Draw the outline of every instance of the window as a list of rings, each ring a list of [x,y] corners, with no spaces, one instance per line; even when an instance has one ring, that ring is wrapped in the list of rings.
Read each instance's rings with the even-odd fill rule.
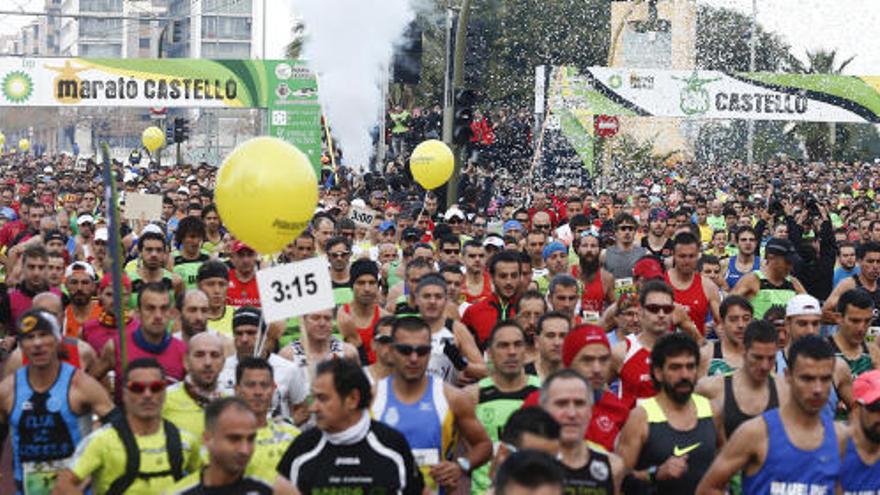
[[[150,48],[151,46],[151,39],[149,38],[139,38],[139,48],[143,49]]]
[[[228,14],[250,14],[252,11],[252,0],[240,0],[232,2],[228,0],[203,0],[203,6],[202,13],[205,15]]]
[[[81,12],[122,12],[122,0],[80,0],[79,8]]]
[[[98,38],[102,39],[107,38],[121,38],[122,32],[122,19],[111,19],[81,18],[79,25],[79,33],[81,38]]]
[[[213,16],[211,17],[204,17],[202,23],[202,37],[208,39],[223,39],[250,40],[251,36],[251,23],[250,18],[240,17],[228,17],[224,16],[220,17]]]

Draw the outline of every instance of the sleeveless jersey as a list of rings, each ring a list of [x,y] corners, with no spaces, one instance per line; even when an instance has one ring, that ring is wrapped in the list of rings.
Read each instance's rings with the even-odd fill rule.
[[[736,371],[736,368],[730,365],[724,360],[723,355],[721,341],[714,341],[713,346],[713,355],[708,370],[708,376],[713,376],[717,374],[725,375]]]
[[[742,277],[747,274],[739,271],[736,266],[738,256],[734,256],[729,259],[727,273],[725,279],[728,286],[731,290]],[[752,272],[757,272],[760,268],[760,257],[755,256],[752,268]]]
[[[28,365],[16,371],[14,406],[9,418],[11,428],[13,447],[14,477],[20,493],[39,490],[47,486],[53,486],[57,473],[66,468],[66,460],[73,455],[78,444],[83,437],[88,418],[74,414],[70,407],[69,391],[76,368],[66,363],[61,363],[57,379],[49,390],[41,393],[34,391],[28,382]]]
[[[229,270],[229,285],[227,289],[227,294],[226,305],[235,307],[250,306],[261,308],[256,276],[252,277],[250,281],[244,282],[239,279],[235,270]]]
[[[137,308],[137,301],[138,295],[141,289],[146,283],[140,274],[137,268],[134,270],[127,273],[131,281],[132,290],[128,305],[128,308],[132,310]],[[173,291],[173,272],[163,269],[163,278],[159,281],[169,292]]]
[[[447,458],[448,450],[455,445],[453,434],[454,418],[444,393],[444,382],[428,374],[428,384],[422,397],[413,404],[405,404],[397,398],[392,385],[393,375],[378,382],[375,398],[371,410],[373,417],[398,431],[406,438],[416,462],[422,471],[426,483],[434,490],[432,479],[429,475],[430,466],[438,463]]]
[[[190,260],[184,258],[180,252],[174,252],[174,267],[173,271],[182,278],[186,290],[197,288],[197,276],[199,268],[202,264],[210,259],[210,255],[202,250],[196,259]]]
[[[656,393],[651,377],[650,366],[650,359],[651,351],[642,346],[636,335],[631,334],[626,336],[627,348],[628,349],[619,373],[620,383],[620,397],[632,409],[637,399],[653,397]]]
[[[497,447],[504,426],[509,418],[516,410],[520,409],[525,398],[541,387],[541,380],[536,376],[528,374],[526,386],[519,390],[512,392],[503,392],[498,389],[490,377],[484,378],[478,382],[479,396],[476,412],[477,417],[487,432],[495,447]],[[489,476],[489,467],[487,463],[473,472],[471,478],[472,482],[471,489],[473,494],[482,494],[490,487],[491,483]]]
[[[688,469],[681,478],[666,480],[657,480],[655,486],[657,495],[694,493],[699,482],[708,470],[716,452],[716,433],[713,418],[713,413],[709,400],[695,393],[690,397],[696,408],[697,424],[693,429],[686,431],[677,430],[671,427],[665,413],[655,398],[647,399],[640,404],[646,410],[649,429],[648,436],[637,461],[636,469],[641,470],[653,466],[659,466],[671,456],[681,456],[688,453]]]
[[[563,492],[567,495],[611,495],[615,494],[613,474],[609,458],[606,454],[590,448],[589,453],[590,460],[582,467],[574,469],[562,464],[563,474]]]
[[[673,288],[674,294],[674,301],[687,307],[689,316],[696,326],[701,335],[705,335],[705,327],[707,316],[709,313],[709,302],[703,289],[702,276],[700,273],[694,273],[692,282],[687,289],[680,290],[672,284],[668,271],[665,275],[665,280],[668,285]]]
[[[841,460],[832,418],[823,414],[821,418],[824,434],[823,440],[819,447],[810,451],[803,450],[795,446],[787,435],[778,408],[762,413],[767,429],[767,451],[763,466],[753,475],[743,474],[743,493],[749,494],[782,493],[824,494],[829,495],[834,493],[835,485],[841,469]]]
[[[483,281],[481,291],[477,294],[473,294],[468,291],[466,278],[462,281],[461,296],[464,302],[472,303],[489,296],[492,294],[492,286],[491,279],[487,271],[484,271],[482,277]]]
[[[724,377],[724,399],[723,403],[724,421],[724,425],[726,436],[728,439],[741,424],[757,416],[755,415],[750,415],[743,412],[736,401],[732,379],[733,375],[728,375]],[[779,407],[779,401],[773,376],[768,376],[768,387],[769,394],[767,404],[763,411],[765,411]]]
[[[88,316],[82,321],[77,320],[73,312],[73,304],[67,306],[65,313],[63,335],[73,338],[83,338],[82,334],[86,322],[96,319],[101,315],[101,307],[98,303],[92,302],[92,308]]]
[[[184,366],[184,357],[188,346],[181,340],[168,335],[169,342],[166,348],[157,354],[142,348],[136,343],[134,335],[138,330],[126,332],[126,356],[129,362],[143,358],[155,358],[163,368],[166,376],[171,381],[182,381],[186,373]],[[116,398],[121,401],[122,393],[122,380],[124,367],[122,362],[119,335],[113,337],[114,343],[116,381]]]
[[[381,314],[380,309],[378,304],[375,304],[372,319],[366,327],[356,327],[356,330],[360,338],[367,355],[368,364],[373,364],[376,360],[376,356],[375,352],[372,348],[372,342],[374,334],[374,329],[380,318]],[[346,303],[342,308],[344,313],[351,315],[352,314],[350,304]]]
[[[880,493],[880,461],[876,462],[872,465],[867,465],[859,455],[853,439],[849,438],[840,471],[840,482],[844,495],[851,495],[874,494]]]
[[[589,312],[593,312],[601,315],[605,308],[605,289],[602,283],[601,269],[596,272],[592,281],[586,283],[581,277],[581,282],[583,285],[581,296],[581,310],[585,315]]]
[[[759,290],[755,296],[751,301],[754,311],[753,319],[762,319],[767,310],[774,305],[778,305],[785,306],[791,298],[797,294],[790,277],[786,277],[782,284],[778,286],[773,285],[760,270],[754,272],[759,280],[760,286]]]
[[[452,320],[447,320],[445,326],[438,331],[431,334],[431,352],[427,370],[428,374],[434,376],[447,383],[455,384],[458,376],[458,372],[444,352],[445,343],[448,341],[455,342],[454,333],[448,328],[452,326]]]
[[[841,350],[834,340],[833,336],[829,336],[827,340],[833,349],[836,356],[841,358],[850,368],[853,378],[854,379],[863,373],[871,370],[874,368],[872,359],[866,343],[864,342],[861,343],[861,353],[857,358],[853,359],[848,358]]]
[[[858,274],[851,275],[854,280],[856,287],[865,291],[871,298],[874,302],[874,317],[869,326],[880,326],[880,310],[877,309],[880,308],[880,285],[879,283],[874,291],[868,290],[861,282]]]

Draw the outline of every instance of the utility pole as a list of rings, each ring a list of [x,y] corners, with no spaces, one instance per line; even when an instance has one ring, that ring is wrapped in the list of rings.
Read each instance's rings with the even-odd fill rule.
[[[756,52],[757,30],[757,0],[752,0],[752,5],[751,28],[749,45],[750,51],[749,68],[750,72],[756,71]],[[755,120],[748,120],[747,137],[747,161],[748,165],[754,164],[754,150],[755,128]]]
[[[464,85],[464,63],[467,47],[467,33],[471,0],[462,0],[456,28],[454,55],[452,93]],[[455,159],[455,165],[453,173],[447,185],[447,206],[457,203],[457,192],[462,166],[461,150],[454,146],[453,151]],[[446,135],[446,120],[449,119],[449,134],[451,138],[452,117],[454,110],[453,105],[448,105],[449,111],[444,114],[444,139]]]

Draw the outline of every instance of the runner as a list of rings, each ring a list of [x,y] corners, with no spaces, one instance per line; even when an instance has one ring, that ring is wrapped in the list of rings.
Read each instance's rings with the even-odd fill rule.
[[[652,208],[648,215],[648,231],[646,236],[642,237],[641,246],[646,249],[648,253],[663,261],[672,256],[673,248],[672,240],[666,235],[667,231],[669,216],[668,211],[662,208]]]
[[[551,308],[555,311],[566,315],[573,326],[581,323],[581,317],[577,314],[577,310],[580,298],[580,288],[577,279],[568,274],[561,274],[553,278],[548,288],[547,298]]]
[[[637,260],[649,253],[644,247],[634,245],[635,234],[638,227],[638,223],[633,216],[627,213],[621,213],[616,216],[613,223],[615,231],[615,245],[607,248],[600,254],[600,264],[614,276],[615,280],[627,279],[632,277],[633,268]]]
[[[464,390],[476,404],[476,415],[493,443],[493,447],[497,449],[504,426],[511,414],[520,408],[525,398],[540,388],[541,382],[536,376],[526,374],[524,369],[525,333],[518,324],[509,321],[499,323],[492,332],[487,349],[488,358],[493,364],[493,370],[490,375]],[[490,466],[484,465],[474,471],[471,477],[471,491],[474,495],[483,493],[491,486]]]
[[[571,328],[571,324],[567,315],[557,312],[549,312],[542,315],[538,320],[535,338],[535,345],[537,352],[537,358],[532,367],[527,367],[526,372],[533,375],[537,375],[542,382],[544,380],[555,372],[562,368],[562,348],[564,340]]]
[[[334,490],[359,490],[366,494],[371,487],[383,487],[390,493],[401,493],[405,495],[423,495],[424,481],[405,437],[395,429],[370,419],[369,408],[372,398],[369,382],[358,365],[351,361],[338,359],[326,361],[318,365],[312,385],[313,404],[309,407],[316,420],[316,426],[297,437],[285,453],[277,467],[278,472],[285,480],[279,480],[275,487],[291,484],[301,493],[317,493],[324,490],[328,493]]]
[[[372,347],[373,338],[372,331],[379,319],[387,314],[380,306],[378,302],[379,292],[379,269],[375,262],[367,259],[360,259],[351,264],[350,271],[350,278],[353,290],[353,298],[351,302],[340,306],[337,315],[337,325],[346,342],[358,349],[363,364],[368,365],[376,362],[376,355]]]
[[[67,266],[65,273],[65,286],[70,302],[65,311],[63,335],[75,338],[83,338],[84,325],[87,321],[97,319],[101,313],[101,306],[95,299],[97,288],[95,272],[91,266],[83,262],[74,262]]]
[[[546,379],[541,390],[541,406],[556,419],[560,426],[561,463],[564,471],[563,484],[566,492],[580,493],[585,492],[598,495],[611,495],[619,492],[624,472],[623,461],[617,455],[589,448],[583,440],[591,418],[593,395],[589,385],[582,376],[571,370],[560,370]]]
[[[799,258],[792,244],[787,239],[771,238],[765,247],[765,257],[766,263],[763,269],[754,271],[741,277],[732,290],[730,294],[744,297],[750,301],[754,310],[754,318],[761,319],[766,311],[773,305],[784,305],[797,294],[804,294],[805,290],[799,281],[791,275],[794,262]]]
[[[484,246],[480,242],[472,240],[464,243],[463,249],[465,272],[465,280],[462,286],[462,295],[467,303],[472,304],[483,298],[488,297],[492,294],[492,284],[491,279],[486,268],[486,251]]]
[[[143,358],[132,361],[121,378],[125,385],[123,392],[124,414],[88,436],[80,443],[68,469],[60,474],[54,493],[65,494],[81,494],[80,485],[91,478],[92,491],[96,494],[150,494],[161,493],[186,474],[196,472],[201,465],[199,442],[191,433],[178,429],[174,423],[162,419],[161,413],[166,397],[166,383],[164,371],[155,359]]]
[[[838,245],[837,267],[833,273],[832,288],[836,288],[840,282],[858,274],[860,269],[857,265],[857,257],[855,244],[849,241],[840,241]]]
[[[431,328],[431,355],[428,367],[428,373],[444,382],[455,385],[472,383],[487,376],[488,369],[479,350],[470,333],[462,323],[446,318],[445,309],[447,305],[447,286],[444,279],[433,273],[422,277],[415,289],[415,301],[421,317]]]
[[[255,440],[258,433],[259,421],[244,399],[236,397],[215,400],[207,406],[205,413],[204,443],[209,456],[208,464],[201,470],[193,473],[173,486],[165,494],[176,495],[231,494],[268,495],[275,493],[271,485],[258,478],[248,476],[246,469],[255,452]]]
[[[253,455],[246,472],[273,484],[276,477],[275,468],[292,442],[300,433],[289,420],[282,417],[275,417],[272,413],[274,406],[277,385],[273,375],[278,373],[269,362],[261,358],[243,357],[237,364],[235,370],[235,395],[245,401],[257,419],[257,431]]]
[[[98,287],[98,303],[100,307],[100,313],[97,318],[86,321],[83,325],[81,336],[99,355],[108,341],[118,334],[117,320],[113,309],[114,289],[112,283],[111,276],[108,274],[101,278]],[[122,311],[126,332],[132,332],[140,326],[140,322],[133,312],[123,304]],[[121,280],[122,284],[122,290],[121,301],[127,301],[131,293],[131,283],[124,273]]]
[[[725,279],[728,287],[731,291],[743,276],[759,270],[761,265],[761,260],[756,254],[757,242],[756,231],[751,227],[742,227],[737,230],[735,235],[736,247],[736,254],[730,258],[726,270]]]
[[[17,495],[51,485],[73,454],[78,444],[88,431],[90,414],[96,414],[106,420],[113,409],[113,404],[102,386],[83,372],[60,360],[61,328],[55,317],[43,310],[29,310],[22,315],[16,333],[24,358],[30,363],[0,381],[0,428],[4,442],[10,427],[12,435],[13,471]]]
[[[585,235],[575,239],[576,251],[579,261],[573,269],[582,287],[580,306],[584,321],[588,323],[597,323],[605,308],[615,302],[614,277],[611,273],[600,266],[599,259],[601,251],[598,237],[590,231],[585,231]]]
[[[470,306],[465,312],[462,321],[476,338],[479,348],[484,349],[491,330],[497,322],[513,318],[520,287],[520,259],[517,253],[512,251],[502,251],[491,258],[489,264],[489,272],[492,278],[493,286],[493,295],[483,299]]]
[[[224,391],[217,381],[223,367],[224,357],[222,342],[219,336],[202,333],[193,337],[188,345],[184,361],[187,373],[184,380],[170,386],[162,410],[162,416],[198,437],[202,435],[204,424],[203,418],[205,408],[209,402],[224,395]]]
[[[126,267],[126,271],[132,282],[132,296],[128,303],[130,309],[136,309],[136,297],[142,287],[147,283],[155,282],[164,284],[168,289],[173,291],[175,297],[183,293],[184,283],[180,275],[165,268],[168,262],[168,246],[165,236],[157,226],[153,225],[154,229],[145,228],[138,241],[139,260],[131,263]]]
[[[208,328],[220,334],[232,338],[232,320],[234,312],[234,308],[226,304],[227,294],[229,283],[229,271],[228,266],[214,258],[201,264],[196,274],[197,287],[208,296],[209,302]]]
[[[651,352],[651,378],[660,388],[656,396],[642,401],[632,412],[621,433],[617,450],[628,469],[636,469],[635,476],[650,486],[658,494],[671,494],[692,493],[708,469],[717,449],[724,444],[724,430],[717,411],[706,397],[694,393],[699,363],[699,349],[691,337],[681,334],[671,334],[657,340]]]
[[[553,457],[546,453],[538,451],[523,451],[512,454],[500,467],[496,476],[494,493],[502,495],[549,494],[563,494],[563,486],[564,476],[557,461]]]
[[[721,325],[719,327],[719,340],[708,340],[701,348],[701,361],[700,376],[713,376],[717,374],[729,374],[742,366],[744,352],[743,337],[746,327],[752,320],[752,306],[745,298],[738,296],[729,296],[722,301],[719,309]]]
[[[232,246],[230,260],[232,268],[229,272],[229,284],[226,296],[226,305],[236,307],[248,306],[260,308],[260,301],[256,277],[256,272],[259,267],[259,257],[255,250],[241,241],[235,241]]]
[[[302,335],[279,352],[279,356],[292,362],[305,372],[309,384],[315,375],[315,368],[321,361],[343,358],[359,363],[360,359],[356,349],[333,335],[333,313],[329,309],[307,314],[301,317]]]
[[[201,265],[210,259],[210,253],[203,250],[202,246],[206,239],[206,232],[204,223],[200,218],[193,216],[187,216],[180,220],[175,233],[175,240],[180,249],[172,252],[170,264],[174,272],[181,278],[186,289],[196,288],[198,282],[198,276]]]
[[[536,399],[536,405],[522,408],[515,411],[511,414],[504,426],[501,435],[500,443],[490,469],[490,476],[498,471],[498,467],[510,456],[518,451],[527,450],[543,451],[557,459],[560,451],[560,425],[551,415],[538,405]]]
[[[471,475],[473,470],[490,460],[493,445],[475,414],[474,406],[466,394],[427,373],[431,348],[430,327],[418,317],[403,317],[395,322],[392,332],[395,360],[394,373],[377,384],[377,393],[371,409],[373,417],[402,433],[406,438],[423,473],[430,477],[429,486],[454,490],[463,477]],[[468,446],[468,455],[456,458],[453,462],[455,439],[453,432],[460,432]]]
[[[714,321],[721,321],[719,313],[720,298],[718,288],[711,280],[697,271],[697,258],[700,252],[700,241],[690,233],[679,233],[673,240],[673,256],[674,266],[667,271],[665,280],[674,290],[674,303],[686,309],[687,316],[696,326],[700,336],[705,336],[706,332],[705,326],[708,315]]]
[[[850,423],[848,438],[840,438],[845,442],[844,455],[840,472],[840,487],[844,494],[877,493],[880,489],[880,371],[874,370],[863,374],[856,379],[853,385],[853,393],[855,401]]]
[[[880,285],[878,281],[880,277],[880,243],[870,242],[860,245],[858,265],[860,269],[859,273],[852,276],[840,282],[825,302],[823,310],[826,319],[831,323],[838,323],[841,315],[832,313],[837,308],[839,299],[843,293],[855,288],[861,289],[867,293],[873,301],[873,308],[880,307]],[[880,326],[880,316],[875,315],[869,325],[875,327]]]
[[[823,413],[830,394],[835,359],[832,350],[826,341],[815,335],[808,335],[795,340],[790,349],[790,366],[785,372],[790,398],[778,409],[772,409],[742,424],[733,435],[728,443],[716,458],[697,489],[697,495],[723,494],[730,479],[736,472],[743,471],[743,493],[747,495],[771,493],[773,489],[786,493],[833,493],[841,468],[841,455],[837,440],[844,432],[844,426],[834,424],[830,416]]]
[[[838,322],[838,331],[828,339],[836,356],[847,363],[854,379],[864,373],[880,366],[880,349],[875,345],[868,346],[866,335],[873,322],[875,310],[875,303],[870,294],[863,289],[850,289],[840,296],[837,303],[837,312],[840,316]]]
[[[365,374],[370,382],[371,386],[375,387],[376,383],[389,376],[393,372],[394,360],[392,345],[391,332],[396,316],[387,316],[380,319],[376,324],[373,331],[373,346],[377,357],[376,362],[371,365],[364,367]]]

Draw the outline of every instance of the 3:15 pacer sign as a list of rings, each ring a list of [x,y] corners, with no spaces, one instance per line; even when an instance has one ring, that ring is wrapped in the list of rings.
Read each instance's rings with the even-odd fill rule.
[[[256,277],[265,323],[270,323],[334,307],[333,291],[326,257],[321,256],[293,263],[284,264],[258,271]]]

